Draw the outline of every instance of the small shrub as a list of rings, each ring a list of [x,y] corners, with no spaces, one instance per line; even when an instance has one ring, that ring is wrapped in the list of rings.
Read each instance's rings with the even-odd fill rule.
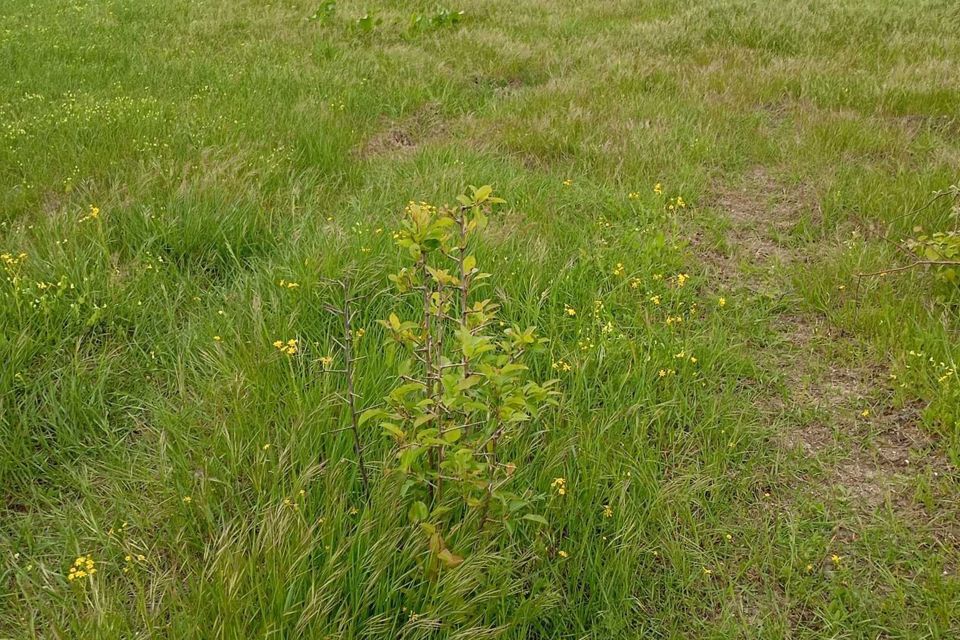
[[[547,342],[531,327],[511,326],[497,332],[503,324],[497,320],[498,305],[490,299],[473,299],[476,284],[493,276],[480,270],[471,251],[472,237],[485,227],[490,210],[502,202],[487,185],[460,196],[458,206],[437,208],[426,203],[409,203],[401,229],[393,237],[412,263],[389,277],[401,298],[413,298],[419,311],[413,320],[394,313],[380,322],[388,334],[387,347],[405,352],[397,384],[380,406],[363,411],[356,425],[378,424],[392,445],[391,462],[386,465],[385,476],[398,479],[408,517],[426,534],[430,551],[430,572],[442,565],[453,568],[463,559],[446,546],[445,531],[462,530],[471,521],[485,535],[501,529],[512,533],[520,521],[544,523],[544,518],[530,512],[533,498],[530,492],[510,489],[517,467],[500,456],[503,443],[520,435],[557,396],[553,381],[539,383],[531,379],[524,360]]]

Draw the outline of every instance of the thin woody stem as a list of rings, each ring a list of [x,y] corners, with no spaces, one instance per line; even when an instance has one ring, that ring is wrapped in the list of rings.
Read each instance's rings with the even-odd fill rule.
[[[370,494],[369,479],[363,455],[356,404],[356,395],[354,391],[354,362],[352,350],[352,339],[350,301],[348,295],[349,285],[346,281],[341,283],[344,294],[344,302],[342,313],[344,336],[344,346],[345,370],[348,390],[347,397],[351,422],[351,428],[354,439],[354,448],[361,475],[365,497],[369,498]]]
[[[423,306],[422,313],[423,349],[424,380],[426,396],[433,397],[434,379],[433,352],[434,348],[432,341],[432,319],[431,308],[432,288],[429,283],[430,275],[427,268],[426,255],[421,253],[419,265],[422,280],[423,296],[422,302]],[[429,501],[433,505],[436,493],[434,486],[430,483],[428,487]],[[435,451],[431,451],[430,455],[432,464],[437,466],[437,457]]]

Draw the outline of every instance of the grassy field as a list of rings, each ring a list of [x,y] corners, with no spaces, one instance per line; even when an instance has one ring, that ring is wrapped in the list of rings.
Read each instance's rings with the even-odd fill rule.
[[[918,268],[858,279],[860,273],[911,264],[901,249],[913,237],[957,228],[956,198],[932,194],[958,183],[960,160],[960,8],[950,0],[488,0],[375,2],[300,0],[0,0],[0,355],[0,638],[515,638],[519,639],[746,638],[960,638],[960,326],[958,290],[939,269]],[[373,490],[364,498],[349,426],[339,318],[325,307],[342,303],[326,279],[355,274],[356,402],[372,408],[397,384],[401,363],[380,323],[392,312],[416,321],[416,308],[388,287],[387,276],[411,261],[393,240],[408,202],[450,203],[470,185],[490,185],[504,201],[471,247],[487,278],[472,295],[498,301],[503,325],[532,326],[551,342],[527,358],[531,380],[558,379],[559,400],[517,430],[497,451],[533,519],[495,520],[481,533],[476,506],[438,518],[459,566],[430,571],[433,554],[397,489],[393,443],[371,421],[361,429]],[[295,339],[295,354],[273,345]]]

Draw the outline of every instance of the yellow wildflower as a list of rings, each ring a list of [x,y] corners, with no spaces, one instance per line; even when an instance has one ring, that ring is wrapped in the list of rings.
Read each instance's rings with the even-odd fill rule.
[[[655,194],[660,195],[662,195],[663,191],[661,182],[657,182],[654,186],[653,190]]]
[[[563,496],[566,494],[566,482],[565,478],[561,477],[556,477],[551,484],[551,487],[555,489],[558,495]]]
[[[273,346],[283,353],[289,356],[295,355],[298,351],[298,341],[295,339],[290,339],[285,342],[281,340],[274,341]]]
[[[84,222],[90,220],[95,220],[99,219],[100,212],[99,208],[91,204],[89,207],[88,213],[80,219],[80,222]]]
[[[76,558],[73,564],[70,568],[67,577],[69,581],[78,580],[95,575],[97,571],[94,559],[90,556],[81,555]]]

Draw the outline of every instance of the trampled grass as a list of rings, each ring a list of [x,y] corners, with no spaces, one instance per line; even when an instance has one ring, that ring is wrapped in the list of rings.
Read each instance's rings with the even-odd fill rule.
[[[464,1],[439,7],[432,2],[185,0],[0,1],[0,253],[4,253],[0,328],[0,638],[954,638],[960,636],[957,466],[960,462],[957,289],[926,268],[857,280],[856,274],[904,264],[900,240],[956,227],[950,197],[916,210],[960,178],[960,10],[949,1]],[[504,325],[533,326],[551,342],[529,360],[531,378],[558,378],[559,400],[502,447],[500,457],[517,465],[511,484],[543,519],[479,535],[475,523],[444,535],[465,562],[433,575],[422,567],[430,553],[390,477],[391,444],[371,422],[363,431],[374,490],[363,498],[343,395],[339,319],[323,307],[341,302],[326,281],[350,271],[363,298],[356,306],[357,392],[362,407],[376,406],[396,383],[400,364],[377,320],[417,310],[388,291],[387,277],[406,260],[392,238],[409,200],[449,204],[470,185],[490,184],[505,201],[476,242],[478,265],[492,275],[474,296],[498,301]],[[295,339],[295,354],[273,346]]]

